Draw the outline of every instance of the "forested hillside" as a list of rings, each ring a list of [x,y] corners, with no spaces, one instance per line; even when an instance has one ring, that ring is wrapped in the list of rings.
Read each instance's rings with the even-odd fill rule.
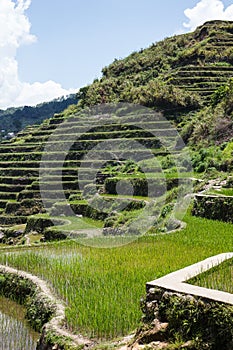
[[[13,133],[15,134],[24,128],[29,125],[36,124],[40,124],[44,119],[51,118],[54,114],[62,111],[72,104],[77,104],[76,94],[73,94],[66,97],[58,98],[53,100],[49,102],[42,103],[35,106],[25,106],[17,108],[9,108],[6,110],[0,110],[0,130],[2,130],[1,135],[2,137],[7,136],[8,133]]]

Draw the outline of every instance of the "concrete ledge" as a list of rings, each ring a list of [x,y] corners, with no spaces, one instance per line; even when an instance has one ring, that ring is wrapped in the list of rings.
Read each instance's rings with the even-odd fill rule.
[[[194,197],[198,197],[203,198],[201,197],[212,198],[233,198],[233,196],[224,195],[220,193],[218,194],[208,194],[200,193],[196,193],[195,192]]]
[[[206,259],[193,265],[187,267],[169,274],[161,278],[151,281],[146,284],[147,290],[151,288],[158,287],[172,291],[191,295],[200,297],[211,300],[229,304],[233,306],[233,294],[216,290],[195,286],[185,283],[188,280],[220,264],[224,261],[233,258],[233,253],[224,253]]]

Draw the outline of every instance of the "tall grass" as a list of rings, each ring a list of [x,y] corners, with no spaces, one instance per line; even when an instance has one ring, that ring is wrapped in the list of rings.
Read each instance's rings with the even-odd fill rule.
[[[213,289],[219,290],[231,293],[233,293],[233,259],[230,259],[211,269],[201,274],[190,280],[189,281],[190,284],[192,284],[203,287]]]
[[[103,338],[112,338],[126,334],[137,326],[141,318],[141,314],[139,305],[140,299],[145,293],[145,283],[149,281],[213,255],[232,250],[232,225],[230,224],[207,220],[187,215],[186,220],[188,224],[185,230],[168,235],[140,237],[139,240],[124,246],[115,248],[95,248],[79,245],[73,241],[56,243],[43,247],[29,248],[22,251],[12,250],[6,254],[1,254],[0,263],[7,264],[40,276],[48,281],[58,296],[66,302],[67,306],[66,314],[68,327],[75,332],[81,332],[88,335]]]

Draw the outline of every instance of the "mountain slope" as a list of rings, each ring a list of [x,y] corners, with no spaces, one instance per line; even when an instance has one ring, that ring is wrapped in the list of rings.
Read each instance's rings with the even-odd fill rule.
[[[10,108],[6,110],[0,110],[0,130],[5,130],[1,132],[3,137],[9,133],[15,133],[15,134],[24,128],[29,125],[40,123],[45,119],[50,118],[56,113],[59,113],[68,107],[69,105],[77,103],[76,94],[72,94],[67,97],[58,98],[53,100],[49,102],[42,103],[32,107],[31,106],[27,106],[15,108]]]
[[[157,43],[146,49],[139,52],[135,52],[124,59],[116,60],[111,64],[102,70],[103,74],[102,78],[93,82],[93,84],[80,90],[79,97],[82,98],[81,105],[93,105],[99,103],[114,101],[125,101],[139,103],[151,107],[160,107],[163,109],[172,109],[195,108],[202,103],[220,86],[233,76],[233,22],[223,21],[211,21],[198,28],[192,33],[185,34],[171,37]]]
[[[233,22],[214,21],[205,24],[192,33],[169,38],[138,53],[133,54],[123,60],[116,61],[103,70],[103,77],[89,86],[81,89],[78,95],[79,102],[39,125],[28,127],[10,141],[2,143],[0,149],[0,176],[1,180],[0,197],[0,225],[9,225],[25,223],[29,215],[44,212],[44,204],[41,198],[39,179],[39,171],[46,144],[56,145],[49,160],[45,165],[46,179],[46,198],[53,215],[63,214],[68,208],[63,196],[59,197],[57,187],[59,179],[58,173],[62,171],[65,196],[77,215],[85,215],[99,218],[97,213],[91,209],[83,197],[83,191],[78,180],[79,167],[84,163],[83,158],[88,151],[105,140],[111,141],[122,140],[124,148],[130,141],[136,141],[148,148],[161,163],[168,178],[168,182],[172,189],[177,186],[177,175],[169,148],[165,149],[154,135],[163,132],[170,146],[175,138],[173,132],[166,126],[160,125],[156,119],[150,123],[156,134],[145,132],[143,122],[138,128],[125,121],[126,113],[133,120],[134,116],[130,115],[130,111],[124,110],[102,127],[97,127],[99,115],[84,119],[83,107],[103,102],[113,102],[124,101],[135,102],[158,109],[165,110],[168,116],[179,130],[184,140],[189,145],[194,171],[209,176],[210,171],[215,172],[214,176],[227,176],[233,170],[233,123],[232,112],[233,80],[229,80],[233,67],[231,61],[230,46],[233,29]],[[137,196],[145,196],[144,177],[138,166],[122,161],[118,151],[119,161],[107,164],[105,169],[97,174],[101,191],[106,191],[107,196],[116,195],[116,184],[122,174],[139,188]],[[96,164],[105,164],[104,151],[98,150]],[[52,135],[57,126],[66,121],[66,125],[60,135]],[[130,203],[131,209],[145,205],[140,197],[136,202]],[[67,155],[63,165],[64,147],[66,143],[72,146]],[[152,176],[158,169],[147,164]],[[128,150],[130,155],[139,152],[137,148]],[[184,78],[191,83],[186,87],[182,85]],[[192,73],[192,79],[185,76],[185,70]],[[191,82],[198,80],[198,88]],[[116,218],[111,218],[111,223],[117,222]],[[209,89],[207,95],[206,86],[209,82]],[[175,194],[175,189],[171,196],[172,201]],[[119,217],[119,223],[126,219]],[[215,51],[214,46],[222,48]],[[89,131],[82,133],[88,127]],[[65,136],[64,142],[61,135]]]

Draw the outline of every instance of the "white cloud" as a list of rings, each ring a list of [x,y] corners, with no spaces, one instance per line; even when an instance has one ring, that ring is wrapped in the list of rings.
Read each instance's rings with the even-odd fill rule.
[[[0,108],[2,109],[13,106],[30,105],[34,105],[41,102],[48,101],[55,98],[75,91],[73,90],[67,91],[61,87],[61,85],[52,81],[48,81],[44,83],[36,82],[32,84],[25,82],[21,82],[18,75],[18,64],[16,58],[17,49],[21,46],[27,44],[31,44],[37,40],[36,36],[35,36],[30,33],[31,25],[28,18],[25,13],[31,4],[31,0],[0,0]]]
[[[17,97],[14,104],[18,106],[25,105],[25,101],[27,101],[27,105],[35,105],[40,102],[43,102],[50,101],[55,98],[72,93],[76,92],[78,90],[72,90],[66,91],[68,90],[63,89],[61,85],[50,80],[44,83],[36,82],[32,84],[27,83],[23,83],[22,85],[22,89],[20,93]]]
[[[189,20],[187,23],[183,23],[183,26],[188,29],[192,31],[193,30],[198,26],[203,24],[205,22],[211,20],[233,20],[233,4],[225,8],[223,1],[219,0],[200,0],[196,5],[195,7],[191,8],[192,9],[188,8],[184,11],[184,13]]]

